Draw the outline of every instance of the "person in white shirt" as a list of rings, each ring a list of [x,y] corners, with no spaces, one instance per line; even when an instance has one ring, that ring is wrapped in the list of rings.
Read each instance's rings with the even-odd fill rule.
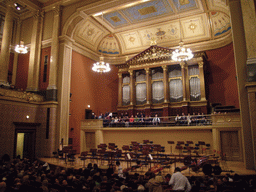
[[[181,169],[178,167],[176,167],[174,173],[171,177],[170,182],[169,180],[169,185],[172,185],[172,190],[178,192],[189,192],[191,190],[191,186],[187,178],[188,177],[186,177],[181,173]]]
[[[153,125],[156,125],[160,123],[160,119],[157,114],[156,114],[152,121]]]

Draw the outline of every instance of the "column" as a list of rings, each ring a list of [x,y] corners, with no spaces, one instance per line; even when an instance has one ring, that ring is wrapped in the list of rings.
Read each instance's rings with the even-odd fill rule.
[[[243,24],[245,31],[245,36],[247,55],[247,62],[246,60],[247,65],[247,69],[248,81],[256,81],[256,42],[256,36],[255,32],[256,20],[256,1],[254,0],[247,0],[245,1],[240,1],[242,10]]]
[[[60,5],[56,5],[56,6],[54,9],[53,29],[52,34],[51,53],[50,63],[49,76],[49,84],[47,88],[46,97],[47,100],[52,101],[57,101],[57,69],[58,63],[59,45],[59,35],[60,17]]]
[[[122,74],[120,71],[118,74],[119,79],[118,84],[118,106],[121,107],[122,105],[123,96],[122,85],[123,77],[122,79]]]
[[[183,93],[183,101],[187,101],[188,99],[189,92],[186,91],[187,87],[187,80],[186,82],[187,77],[186,73],[187,69],[186,71],[187,66],[185,62],[181,62],[180,65],[181,67],[182,77]]]
[[[28,72],[27,91],[32,91],[34,92],[39,91],[39,73],[40,65],[41,45],[42,35],[41,16],[42,16],[40,11],[37,11],[33,17],[33,22],[32,33],[30,50],[29,67]]]
[[[10,55],[10,47],[12,35],[13,21],[13,16],[14,18],[13,11],[13,0],[6,0],[7,10],[6,8],[5,20],[3,30],[3,34],[1,47],[0,62],[0,85],[3,84],[1,85],[9,86],[8,79],[8,71]]]
[[[161,67],[163,68],[163,77],[164,91],[164,103],[168,103],[169,101],[170,96],[169,95],[169,91],[168,76],[168,72],[167,68],[168,69],[166,65]]]
[[[130,76],[130,105],[135,105],[135,84],[134,75],[134,71],[133,70],[129,70]]]
[[[152,97],[152,93],[151,78],[151,69],[147,68],[145,69],[146,73],[146,81],[147,95],[147,99],[146,104],[151,104]]]
[[[246,88],[246,84],[247,74],[246,68],[247,54],[245,36],[244,31],[242,14],[240,0],[230,0],[229,3],[231,19],[232,38],[233,40],[235,59],[235,64],[237,77],[238,93],[239,98],[240,112],[242,131],[243,153],[244,157],[244,161],[247,169],[255,169],[255,152],[253,144],[252,133],[250,122],[250,116],[248,100],[248,96]]]
[[[70,97],[70,92],[71,76],[71,72],[72,50],[72,42],[69,41],[65,39],[64,38],[60,44],[59,55],[59,59],[58,74],[56,74],[58,78],[58,96],[57,94],[58,100],[58,118],[57,127],[60,133],[59,140],[64,139],[64,145],[68,145],[69,131],[69,119]]]
[[[199,69],[200,86],[201,96],[201,101],[206,101],[205,90],[205,85],[204,74],[204,70],[203,65],[204,67],[204,62],[202,61],[198,63]]]
[[[12,75],[12,85],[16,85],[16,77],[17,71],[18,57],[18,53],[16,52],[14,52],[13,68]],[[22,23],[20,19],[18,19],[17,23],[17,27],[15,41],[15,45],[18,45],[20,42],[20,37],[21,25]]]

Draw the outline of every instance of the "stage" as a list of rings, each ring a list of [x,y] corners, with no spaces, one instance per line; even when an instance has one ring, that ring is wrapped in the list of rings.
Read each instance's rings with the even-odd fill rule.
[[[50,166],[52,168],[59,166],[65,168],[71,168],[78,169],[82,168],[87,167],[88,163],[90,163],[94,164],[94,163],[98,164],[99,168],[103,169],[107,169],[109,161],[105,160],[104,161],[92,159],[87,159],[83,161],[78,157],[81,155],[75,155],[75,159],[74,162],[69,162],[62,159],[52,157],[50,158],[39,158],[39,160],[43,162],[47,162]],[[256,172],[253,170],[247,170],[243,162],[239,161],[219,161],[219,165],[223,171],[222,171],[220,175],[222,176],[228,173],[231,175],[237,174],[240,175],[256,175]],[[174,163],[172,163],[169,168],[163,168],[161,171],[162,175],[171,174],[173,173],[175,166],[180,167],[184,167],[184,163],[178,162]],[[202,172],[202,168],[197,172],[193,172],[191,167],[186,169],[181,172],[186,176],[204,176],[204,173]],[[129,174],[134,174],[136,173],[144,175],[150,168],[150,165],[143,165],[139,168],[134,170],[133,171],[129,170]],[[137,165],[136,162],[127,163],[126,161],[121,161],[121,165],[125,171],[126,168],[127,170],[127,166],[129,167]],[[152,167],[156,166],[157,164],[152,163],[151,166]],[[115,161],[113,161],[112,164],[115,164]]]

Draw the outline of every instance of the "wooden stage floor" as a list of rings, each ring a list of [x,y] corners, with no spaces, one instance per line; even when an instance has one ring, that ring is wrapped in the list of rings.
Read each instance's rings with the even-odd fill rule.
[[[103,162],[95,160],[89,159],[85,160],[85,162],[80,160],[78,157],[80,155],[76,155],[75,158],[75,162],[69,162],[65,163],[65,160],[61,160],[57,158],[39,158],[40,161],[47,162],[50,166],[58,166],[66,168],[70,168],[79,169],[84,167],[84,164],[86,168],[89,162],[90,163],[94,164],[94,163],[98,164],[99,168],[106,169],[108,168],[108,161],[103,161]],[[239,175],[256,175],[256,174],[255,170],[247,170],[243,162],[237,161],[227,161],[225,162],[220,162],[220,166],[223,170],[234,171],[232,172],[222,172],[221,175],[226,175],[224,174],[229,173],[230,175],[234,175],[235,173]],[[202,171],[196,172],[191,171],[193,170],[187,169],[181,172],[186,176],[204,176],[204,174]],[[143,166],[136,171],[131,171],[128,173],[132,174],[137,173],[141,175],[143,174],[143,176],[147,170],[148,172],[149,166],[150,165],[146,166]],[[161,171],[162,175],[171,174],[173,173],[175,166],[173,163],[170,168],[165,168]],[[121,165],[125,170],[127,167],[127,162],[121,161]],[[177,161],[176,166],[181,167],[185,166],[184,165],[183,163],[178,162]],[[131,165],[136,165],[136,162],[132,162]],[[153,162],[152,164],[152,168],[154,166]],[[115,162],[112,163],[115,164]]]

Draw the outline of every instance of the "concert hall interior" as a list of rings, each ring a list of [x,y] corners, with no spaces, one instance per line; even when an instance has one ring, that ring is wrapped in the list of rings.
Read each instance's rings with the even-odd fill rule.
[[[153,159],[158,159],[160,154],[166,157],[197,157],[215,155],[232,163],[236,162],[243,165],[248,170],[256,170],[256,35],[255,31],[256,21],[256,0],[241,1],[237,0],[68,0],[0,0],[0,41],[1,45],[0,64],[0,157],[6,154],[13,158],[19,156],[23,158],[51,158],[64,149],[69,150],[78,157],[83,152],[87,151],[89,156],[93,159],[95,148],[97,157],[101,160],[103,152],[108,151],[109,159],[115,158],[120,149],[124,159],[129,159],[128,154],[139,154],[150,161],[150,154]],[[183,48],[190,48],[192,56],[175,56]]]

